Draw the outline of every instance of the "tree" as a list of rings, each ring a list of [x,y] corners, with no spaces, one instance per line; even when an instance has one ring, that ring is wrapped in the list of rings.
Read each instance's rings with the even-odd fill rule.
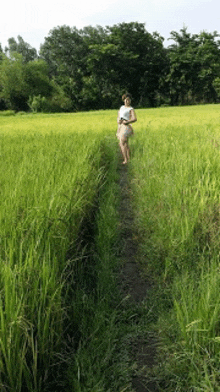
[[[211,34],[204,31],[199,35],[198,40],[199,42],[197,55],[201,60],[201,65],[198,74],[198,80],[199,78],[198,86],[196,90],[196,95],[205,102],[216,102],[217,94],[215,87],[215,81],[220,75],[220,41],[216,39],[220,36],[216,31]],[[203,92],[201,97],[200,91]]]
[[[11,59],[4,55],[3,59],[0,66],[0,98],[3,99],[9,109],[20,110],[27,110],[27,85],[24,79],[23,66],[23,62],[22,55],[18,54],[19,53],[14,52]]]
[[[163,38],[156,33],[152,35],[145,30],[144,24],[134,22],[130,23],[124,23],[104,28],[97,26],[96,28],[89,26],[81,30],[64,26],[53,29],[41,47],[40,56],[49,63],[50,74],[72,100],[75,110],[84,109],[112,108],[120,105],[120,97],[125,90],[129,90],[137,104],[156,106],[156,97],[160,88],[160,79],[164,71],[166,58],[163,46]]]
[[[114,45],[109,42],[109,33],[106,28],[100,26],[94,27],[88,26],[79,31],[87,48],[86,67],[83,78],[83,87],[81,91],[81,104],[83,109],[101,109],[115,107],[115,97],[117,102],[120,89],[117,76],[114,71],[113,68],[109,69],[111,65],[111,57],[115,55],[114,51],[115,51]]]
[[[44,60],[40,59],[39,60],[33,61],[27,62],[29,63],[24,64],[23,69],[24,80],[27,86],[28,94],[28,96],[41,95],[45,97],[47,97],[51,96],[53,90],[53,86],[51,80],[50,82],[49,74],[48,65]]]
[[[87,45],[85,43],[81,35],[77,29],[66,26],[54,28],[50,33],[49,36],[45,38],[45,41],[40,50],[40,56],[48,63],[49,67],[50,76],[54,78],[57,83],[62,86],[65,92],[69,95],[72,100],[74,109],[79,110],[80,94],[83,84],[83,78],[86,68]]]
[[[94,27],[88,26],[80,30],[66,26],[57,27],[51,30],[40,50],[40,59],[37,55],[37,51],[24,41],[22,37],[18,36],[17,41],[13,38],[9,39],[5,54],[3,53],[0,44],[0,92],[1,108],[3,100],[11,107],[24,110],[30,97],[33,102],[43,102],[48,107],[59,110],[80,110],[116,108],[121,104],[121,95],[128,90],[133,96],[135,106],[156,106],[166,103],[174,105],[204,102],[215,102],[220,99],[219,90],[220,68],[220,42],[218,32],[211,33],[203,32],[199,34],[191,35],[184,26],[179,32],[172,31],[170,39],[175,42],[167,48],[163,48],[164,39],[157,33],[151,34],[147,32],[143,23],[132,22],[103,27],[99,26]]]
[[[98,85],[103,99],[105,97],[109,100],[108,94],[110,93],[115,103],[117,98],[124,90],[129,90],[137,104],[147,104],[155,107],[156,99],[156,93],[159,88],[159,81],[164,68],[165,54],[163,47],[163,38],[156,34],[152,35],[145,30],[144,24],[135,22],[130,23],[123,23],[106,28],[106,32],[103,40],[101,44],[90,45],[90,50],[87,62],[94,84]]]
[[[6,104],[4,100],[1,96],[1,91],[2,87],[1,86],[1,82],[0,85],[0,110],[5,110],[7,108]],[[0,66],[1,68],[1,64],[3,57],[3,52],[2,47],[0,42]]]
[[[163,38],[157,33],[151,34],[147,32],[143,23],[132,22],[130,23],[122,23],[109,28],[111,35],[111,41],[117,45],[120,55],[117,66],[120,79],[120,83],[123,88],[129,90],[137,103],[144,105],[155,106],[156,93],[159,88],[159,81],[164,69],[165,53],[163,46]]]
[[[166,80],[169,84],[170,89],[171,105],[194,103],[204,101],[204,102],[215,101],[216,95],[213,83],[215,79],[219,74],[220,70],[220,58],[219,43],[216,39],[219,35],[215,32],[212,34],[203,32],[198,35],[192,35],[187,32],[187,28],[184,27],[179,33],[172,31],[171,34],[171,39],[174,40],[175,44],[171,45],[168,52],[170,64],[169,71]]]
[[[27,63],[24,63],[22,55],[15,52],[12,53],[10,58],[3,54],[3,59],[0,65],[0,97],[6,104],[8,108],[16,110],[29,110],[28,101],[30,96],[39,95],[46,97],[51,97],[54,88],[49,78],[47,64],[42,60],[31,61]]]
[[[82,93],[83,102],[89,104],[93,108],[108,108],[115,107],[123,88],[120,84],[119,68],[118,70],[117,65],[121,56],[116,45],[107,42],[107,40],[101,44],[93,44],[89,46],[89,54],[87,60],[87,69],[88,75],[84,79],[84,86]]]
[[[30,61],[36,60],[38,57],[36,49],[31,47],[28,43],[26,43],[20,35],[16,38],[18,38],[18,42],[13,38],[8,39],[8,47],[5,48],[5,53],[10,56],[8,57],[13,57],[13,53],[15,52],[21,54],[22,56],[23,62],[26,63]]]

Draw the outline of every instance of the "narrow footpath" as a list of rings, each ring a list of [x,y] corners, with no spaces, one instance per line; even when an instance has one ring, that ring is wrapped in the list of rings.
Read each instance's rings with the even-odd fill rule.
[[[136,319],[136,324],[141,323],[141,314],[146,311],[146,298],[150,295],[151,283],[144,276],[137,261],[138,241],[137,235],[135,229],[134,217],[132,208],[131,195],[132,195],[129,182],[127,165],[123,165],[119,161],[119,182],[121,194],[121,200],[119,208],[120,212],[121,236],[121,241],[120,245],[121,251],[120,255],[121,261],[121,265],[119,279],[120,288],[122,295],[126,300],[127,306],[131,306],[137,316]],[[132,388],[134,392],[154,392],[158,391],[156,382],[148,379],[147,374],[155,363],[157,341],[154,335],[151,331],[144,331],[132,336],[129,343],[131,359],[134,365],[134,369],[132,381]],[[136,329],[138,330],[138,324]]]

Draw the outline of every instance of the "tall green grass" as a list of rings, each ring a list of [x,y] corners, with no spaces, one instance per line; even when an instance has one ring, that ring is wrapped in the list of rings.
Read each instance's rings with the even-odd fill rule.
[[[88,212],[93,206],[99,188],[104,178],[102,158],[102,148],[103,140],[111,129],[111,116],[106,113],[98,113],[77,115],[49,115],[0,117],[0,163],[1,167],[0,180],[1,188],[0,225],[0,383],[2,390],[24,391],[22,390],[41,391],[50,377],[51,366],[57,361],[57,355],[62,351],[62,342],[66,318],[65,300],[62,295],[67,289],[66,270],[69,264],[74,262],[74,253],[67,259],[68,251],[77,247],[77,241],[81,225]],[[106,115],[109,120],[106,127]]]
[[[219,150],[218,143],[219,137],[218,106],[207,106],[203,107],[197,107],[151,110],[140,112],[139,117],[145,117],[146,126],[143,119],[137,134],[137,137],[133,139],[135,155],[133,161],[134,178],[133,183],[136,190],[136,200],[139,212],[138,219],[142,228],[150,231],[148,239],[151,239],[151,254],[154,248],[159,258],[165,261],[165,274],[169,274],[169,266],[174,263],[176,268],[181,268],[181,258],[185,258],[191,248],[195,246],[194,238],[204,222],[207,230],[212,230],[205,224],[216,215],[218,220],[219,191],[220,183],[218,174],[219,162]],[[171,257],[173,262],[169,263]]]
[[[89,261],[90,267],[88,267],[86,275],[80,285],[81,289],[73,296],[72,309],[73,314],[78,314],[80,333],[80,340],[77,351],[73,354],[71,363],[67,373],[69,389],[79,392],[97,391],[121,391],[129,390],[131,372],[128,363],[128,354],[122,347],[125,330],[121,307],[121,298],[119,294],[117,274],[118,268],[118,259],[119,235],[120,229],[119,225],[120,219],[118,210],[119,196],[119,189],[117,169],[118,162],[117,145],[114,139],[107,139],[103,148],[105,167],[105,181],[100,190],[99,196],[98,207],[94,222],[94,241],[92,245],[92,256]]]
[[[209,105],[207,106],[138,110],[138,124],[136,135],[132,140],[133,156],[131,171],[133,186],[134,205],[137,209],[136,214],[136,221],[139,228],[140,243],[140,257],[145,268],[153,275],[163,291],[162,297],[169,306],[164,315],[158,314],[158,324],[165,343],[160,350],[167,355],[162,359],[164,372],[168,385],[164,390],[193,391],[216,391],[220,389],[219,369],[219,337],[220,333],[219,314],[220,305],[219,288],[219,250],[220,246],[219,235],[220,181],[219,173],[220,165],[220,140],[219,105]],[[160,378],[163,371],[160,367]]]
[[[119,218],[117,214],[118,190],[116,170],[117,164],[117,142],[113,140],[115,133],[116,113],[111,111],[74,114],[0,116],[0,199],[0,385],[2,390],[31,391],[42,391],[55,375],[52,370],[58,362],[68,360],[65,375],[66,390],[87,391],[129,390],[129,369],[126,350],[122,353],[123,330],[128,332],[126,311],[121,312],[116,282]],[[129,167],[134,208],[139,241],[139,259],[148,274],[153,277],[160,291],[152,307],[158,318],[156,326],[159,336],[158,366],[151,371],[164,391],[218,391],[220,383],[219,366],[219,339],[220,335],[219,312],[220,305],[219,288],[219,263],[220,183],[219,176],[220,140],[219,105],[207,106],[137,110],[138,121],[135,128],[135,136],[130,140],[132,157]],[[83,224],[90,219],[93,210],[92,233],[87,233],[89,244],[83,242],[79,235]],[[69,326],[75,328],[70,339],[67,356],[63,346]],[[77,254],[81,244],[82,254]]]

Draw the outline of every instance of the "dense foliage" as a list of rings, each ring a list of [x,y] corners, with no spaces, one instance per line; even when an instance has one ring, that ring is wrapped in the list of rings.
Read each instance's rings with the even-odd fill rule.
[[[18,42],[13,38],[8,39],[8,46],[3,50],[0,44],[0,109],[28,110],[30,108],[34,111],[77,111],[82,110],[116,108],[120,103],[120,96],[127,89],[133,96],[136,107],[154,107],[162,105],[176,105],[217,102],[220,98],[220,43],[217,32],[209,33],[204,31],[199,34],[190,35],[185,27],[178,32],[172,31],[170,38],[174,43],[166,48],[164,44],[164,38],[157,33],[149,34],[142,23],[132,22],[103,27],[99,26],[95,27],[89,26],[79,30],[75,27],[61,26],[52,29],[42,45],[39,54],[18,35]]]

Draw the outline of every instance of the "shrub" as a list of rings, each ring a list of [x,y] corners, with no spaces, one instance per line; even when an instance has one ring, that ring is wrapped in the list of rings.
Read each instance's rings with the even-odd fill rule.
[[[15,115],[15,111],[13,110],[3,110],[5,111],[0,111],[0,116],[10,116]]]
[[[58,91],[50,98],[42,97],[41,95],[35,96],[29,98],[28,104],[32,112],[35,113],[41,112],[44,113],[67,112],[71,111],[72,105],[71,99],[65,95],[65,94],[62,90],[62,92]]]
[[[34,96],[29,98],[28,103],[29,106],[32,112],[36,113],[39,112],[50,112],[50,110],[47,99],[46,98],[41,96],[42,95],[37,95],[39,96]]]

